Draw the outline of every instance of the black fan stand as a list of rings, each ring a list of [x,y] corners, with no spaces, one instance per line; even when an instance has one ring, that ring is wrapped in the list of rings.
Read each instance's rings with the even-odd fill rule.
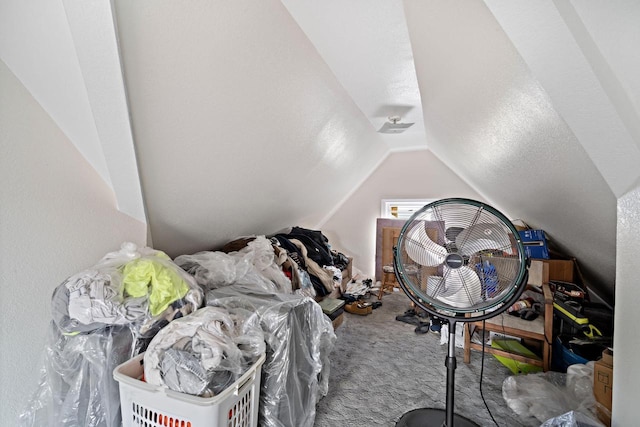
[[[435,408],[422,408],[413,410],[406,413],[402,416],[396,424],[396,427],[453,427],[454,425],[460,427],[479,427],[479,425],[467,418],[454,413],[455,372],[457,363],[455,353],[455,343],[456,321],[448,320],[449,337],[448,342],[448,353],[445,361],[445,365],[447,369],[446,394],[446,405],[445,409]]]

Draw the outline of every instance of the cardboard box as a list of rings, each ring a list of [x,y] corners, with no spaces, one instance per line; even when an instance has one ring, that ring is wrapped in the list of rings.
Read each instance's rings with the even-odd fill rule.
[[[526,253],[529,258],[549,259],[549,252],[544,231],[542,230],[527,230],[523,231],[519,231],[520,236]]]
[[[612,405],[613,371],[613,354],[611,350],[607,349],[603,352],[603,358],[597,361],[594,366],[594,385],[593,390],[596,401],[602,405],[608,410],[611,411]]]
[[[603,406],[603,405],[596,403],[596,411],[598,419],[606,426],[604,427],[610,427],[611,425],[611,411],[610,411]]]

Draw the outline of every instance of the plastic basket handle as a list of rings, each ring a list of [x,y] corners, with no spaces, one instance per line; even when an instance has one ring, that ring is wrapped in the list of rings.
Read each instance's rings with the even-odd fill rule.
[[[255,370],[251,372],[251,375],[249,375],[245,378],[244,378],[242,382],[238,383],[234,391],[234,395],[237,396],[241,395],[245,392],[247,387],[251,385],[254,380],[256,376],[256,372]]]

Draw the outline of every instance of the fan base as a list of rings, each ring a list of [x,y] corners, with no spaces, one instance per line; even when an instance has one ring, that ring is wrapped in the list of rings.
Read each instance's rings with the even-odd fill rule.
[[[431,427],[429,426],[440,427],[445,426],[446,411],[444,409],[428,408],[422,408],[409,411],[403,415],[396,424],[396,427]],[[479,425],[468,419],[460,415],[454,414],[454,425],[445,427],[479,427]]]

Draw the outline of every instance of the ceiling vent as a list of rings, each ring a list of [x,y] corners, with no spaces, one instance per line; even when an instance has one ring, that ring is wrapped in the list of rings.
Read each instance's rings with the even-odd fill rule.
[[[390,134],[398,134],[403,132],[415,123],[399,123],[401,118],[398,116],[393,116],[389,117],[389,121],[384,123],[382,127],[378,131],[379,133]]]

